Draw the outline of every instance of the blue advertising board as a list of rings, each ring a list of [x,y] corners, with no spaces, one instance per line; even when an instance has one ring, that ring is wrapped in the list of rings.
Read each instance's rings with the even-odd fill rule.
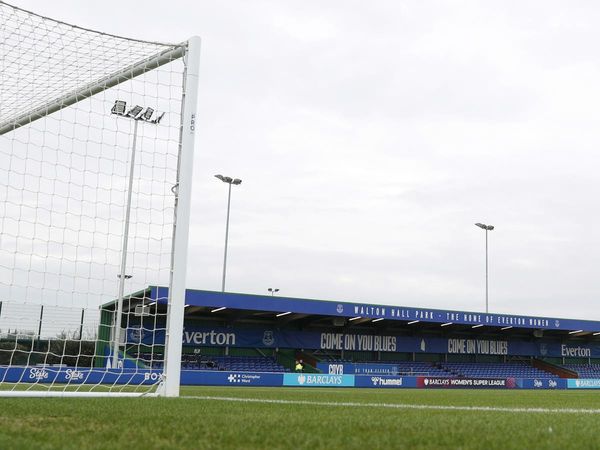
[[[355,376],[355,387],[380,388],[417,388],[416,377],[405,377],[383,376]]]
[[[355,377],[352,375],[335,375],[323,374],[301,373],[285,373],[283,379],[283,386],[290,386],[315,387],[354,387],[355,383]]]
[[[88,369],[68,367],[36,366],[23,366],[21,367],[0,367],[0,380],[13,383],[21,382],[30,383],[37,383],[100,384],[127,384],[131,385],[154,384],[162,380],[162,372],[156,370],[140,369]]]
[[[543,379],[517,379],[517,384],[519,388],[528,389],[567,389],[567,380],[558,378]]]
[[[182,370],[181,375],[181,385],[199,385],[242,386],[282,386],[283,382],[283,373],[242,372],[220,371],[210,371]]]
[[[500,388],[533,389],[600,389],[600,379],[524,379],[419,377],[407,376],[327,374],[212,371],[189,370],[181,370],[181,385],[249,386],[258,386],[339,387],[376,388],[423,388],[427,389],[452,388],[479,388],[496,389]],[[11,383],[69,384],[144,385],[156,384],[162,380],[162,372],[156,370],[140,369],[88,369],[68,367],[44,367],[38,366],[10,367],[0,367],[0,381]]]
[[[342,302],[242,294],[194,290],[186,290],[186,304],[197,306],[220,307],[278,312],[290,312],[342,317],[361,317],[379,319],[428,322],[433,323],[449,323],[476,326],[481,325],[501,327],[530,328],[552,330],[578,330],[600,332],[600,322],[596,321],[545,317],[486,313],[397,306]],[[151,299],[160,303],[166,303],[168,295],[168,288],[152,286],[149,290]]]
[[[503,355],[549,357],[600,357],[600,343],[587,343],[542,339],[531,341],[511,339],[453,338],[348,333],[325,331],[305,331],[265,328],[234,328],[197,326],[187,325],[184,329],[182,340],[184,346],[198,347],[203,346],[261,348],[298,348],[328,350],[425,353],[477,355]],[[143,322],[127,328],[126,338],[128,344],[164,345],[164,329],[159,326],[154,330],[154,321],[149,321],[147,326]]]
[[[567,379],[567,387],[570,389],[600,389],[600,379]]]

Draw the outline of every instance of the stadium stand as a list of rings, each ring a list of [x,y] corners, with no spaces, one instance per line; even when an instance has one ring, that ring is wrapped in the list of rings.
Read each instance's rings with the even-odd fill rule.
[[[450,372],[451,376],[479,378],[505,378],[509,377],[520,378],[552,378],[556,375],[531,366],[525,362],[507,362],[505,363],[444,363],[440,365]]]
[[[579,378],[593,378],[597,379],[600,378],[600,364],[566,364],[561,366],[578,374]]]
[[[355,374],[359,375],[363,374],[366,375],[371,373],[366,370],[376,364],[380,369],[382,374],[387,368],[387,373],[395,375],[422,376],[448,377],[453,375],[446,370],[432,363],[426,362],[400,361],[354,361],[345,359],[327,358],[323,361],[330,363],[346,363],[354,364],[355,368]]]
[[[213,370],[236,371],[261,372],[289,372],[290,370],[285,368],[281,365],[272,357],[248,356],[211,356],[207,357],[193,354],[184,354],[182,357],[182,369],[187,370]],[[138,353],[131,356],[138,358],[149,368],[158,369],[162,368],[163,364],[162,360],[152,359],[152,354],[148,353]]]

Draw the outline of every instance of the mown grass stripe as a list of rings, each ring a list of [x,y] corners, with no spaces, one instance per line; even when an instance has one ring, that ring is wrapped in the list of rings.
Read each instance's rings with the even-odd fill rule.
[[[212,396],[182,396],[181,398],[187,399],[208,400],[231,402],[279,404],[304,405],[334,407],[357,407],[378,408],[401,409],[426,410],[457,411],[490,412],[521,413],[548,413],[571,414],[600,414],[600,409],[551,408],[531,408],[527,407],[521,408],[480,406],[433,405],[411,404],[379,403],[343,402],[331,402],[300,400],[268,399]]]

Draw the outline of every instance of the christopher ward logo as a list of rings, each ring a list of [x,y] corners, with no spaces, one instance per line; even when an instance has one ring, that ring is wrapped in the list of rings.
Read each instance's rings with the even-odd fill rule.
[[[250,384],[259,380],[262,376],[254,374],[246,374],[230,373],[227,378],[228,382],[232,384]]]
[[[237,383],[241,382],[241,375],[239,374],[230,374],[227,379],[228,379],[229,383]]]

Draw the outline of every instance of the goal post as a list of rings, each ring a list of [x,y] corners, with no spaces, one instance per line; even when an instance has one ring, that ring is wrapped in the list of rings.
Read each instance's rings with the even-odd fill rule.
[[[165,352],[167,357],[165,363],[165,370],[164,395],[171,397],[179,395],[182,349],[182,343],[185,303],[187,258],[191,201],[191,190],[193,171],[194,143],[197,117],[196,112],[200,54],[200,37],[193,37],[188,42],[188,47],[185,55],[186,65],[184,84],[186,92],[184,101],[182,105],[182,120],[180,140],[180,150],[178,162],[178,178],[176,186],[175,209],[175,223],[173,240],[172,267],[169,288],[169,299],[165,340]]]
[[[200,38],[194,37],[177,45],[131,39],[74,26],[20,9],[0,0],[0,396],[88,396],[179,395],[187,258],[200,50]],[[150,298],[148,286],[169,285],[167,298]],[[145,329],[161,339],[143,339]]]

